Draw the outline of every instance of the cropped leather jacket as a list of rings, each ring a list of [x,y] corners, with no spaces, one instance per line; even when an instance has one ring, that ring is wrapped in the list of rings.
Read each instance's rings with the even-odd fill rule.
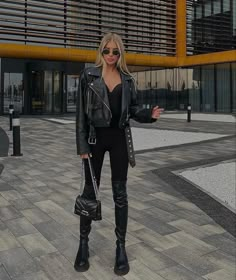
[[[97,67],[91,67],[82,71],[80,78],[77,94],[76,126],[76,135],[77,153],[78,155],[90,153],[90,147],[91,143],[88,141],[91,136],[91,127],[96,129],[96,127],[109,127],[111,122],[112,114],[109,105],[109,101],[106,86],[101,75],[101,68]],[[135,166],[134,151],[132,141],[131,131],[129,125],[129,119],[131,118],[138,122],[149,123],[157,121],[151,117],[152,109],[140,108],[137,102],[137,92],[132,77],[121,72],[122,92],[122,101],[121,116],[119,122],[119,128],[125,129],[126,134],[128,155],[131,166]]]

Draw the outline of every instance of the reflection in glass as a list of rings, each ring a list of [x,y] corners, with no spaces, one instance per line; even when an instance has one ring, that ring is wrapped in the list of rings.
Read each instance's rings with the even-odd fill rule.
[[[232,63],[232,112],[235,113],[236,113],[236,63]]]
[[[201,82],[202,98],[202,111],[205,112],[214,112],[215,110],[215,92],[214,73],[214,65],[205,65],[207,66],[202,66],[202,73],[201,77],[202,83]]]
[[[42,113],[43,111],[43,104],[44,104],[42,92],[43,92],[43,72],[41,71],[32,71],[31,74],[31,91],[30,93],[32,102],[31,105],[32,114]]]
[[[217,112],[230,112],[230,65],[229,63],[224,63],[226,64],[220,64],[216,65],[216,85],[217,103]]]
[[[218,0],[214,0],[213,3],[213,14],[220,14],[221,12],[221,2]]]
[[[52,111],[52,72],[50,71],[45,71],[44,74],[44,92],[43,96],[44,104],[44,113],[51,113]]]
[[[23,78],[23,74],[21,73],[4,73],[4,103],[3,101],[4,108],[3,112],[8,114],[9,110],[9,105],[12,104],[14,105],[14,110],[20,112],[18,113],[22,113],[24,104],[24,97]]]
[[[200,89],[201,77],[201,70],[200,66],[197,66],[192,69],[192,72],[190,68],[192,79],[191,84],[189,84],[189,102],[191,105],[192,110],[195,111],[199,112],[201,109],[201,93]]]
[[[67,78],[67,112],[75,112],[76,108],[76,94],[79,82],[79,75],[68,75]]]
[[[60,91],[61,93],[60,88],[60,73],[59,71],[55,71],[54,74],[54,112],[56,113],[60,113],[61,111],[61,96]]]
[[[62,109],[61,102],[62,104],[61,85],[61,79],[60,81],[61,73],[58,71],[32,71],[31,89],[32,103],[32,113],[38,113],[42,114],[43,113],[49,114],[54,113],[61,113]]]
[[[193,111],[198,112],[236,112],[236,63],[223,63],[225,64],[196,66],[185,69],[183,68],[150,70],[133,73],[137,80],[138,98],[141,107],[149,107],[157,104],[167,110],[186,110],[189,103],[190,103]]]

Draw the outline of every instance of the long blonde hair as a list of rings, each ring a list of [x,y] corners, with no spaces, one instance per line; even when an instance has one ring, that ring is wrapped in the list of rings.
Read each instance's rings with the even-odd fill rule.
[[[118,34],[110,32],[104,35],[100,43],[98,50],[96,61],[95,63],[97,67],[102,67],[102,70],[103,70],[105,69],[106,65],[106,63],[104,59],[102,54],[103,50],[107,44],[108,42],[112,41],[116,44],[118,49],[120,53],[120,55],[116,65],[119,70],[125,74],[132,76],[128,69],[126,62],[124,53],[125,53],[124,49],[124,45],[122,40],[120,36]],[[104,71],[102,71],[102,76],[103,74]]]

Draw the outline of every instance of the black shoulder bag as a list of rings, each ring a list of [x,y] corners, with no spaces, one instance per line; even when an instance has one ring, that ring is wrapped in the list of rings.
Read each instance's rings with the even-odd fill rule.
[[[74,209],[74,213],[80,216],[84,216],[91,219],[96,221],[98,220],[102,220],[101,209],[101,202],[99,198],[99,190],[97,186],[96,178],[94,172],[94,171],[90,157],[88,159],[89,168],[95,194],[95,199],[88,199],[81,196],[83,189],[84,166],[84,160],[82,160],[82,167],[80,193],[77,197],[75,203]]]

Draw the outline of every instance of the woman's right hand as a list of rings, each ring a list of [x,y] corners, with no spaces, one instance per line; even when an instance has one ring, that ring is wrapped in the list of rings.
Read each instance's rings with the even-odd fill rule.
[[[83,159],[87,159],[89,156],[89,154],[82,154],[79,156]]]

